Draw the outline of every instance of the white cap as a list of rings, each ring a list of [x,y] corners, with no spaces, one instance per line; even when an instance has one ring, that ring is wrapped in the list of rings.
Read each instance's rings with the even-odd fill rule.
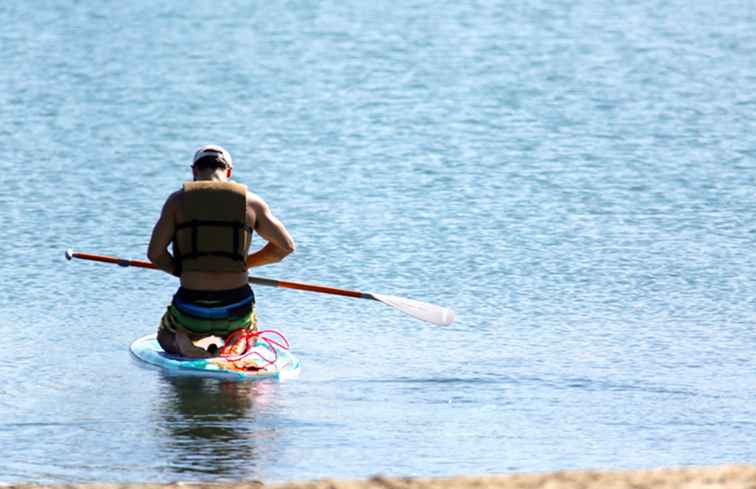
[[[209,156],[215,157],[225,162],[229,167],[233,167],[233,161],[231,157],[229,152],[222,147],[217,145],[205,145],[196,150],[193,160],[193,164],[197,162],[200,159]]]

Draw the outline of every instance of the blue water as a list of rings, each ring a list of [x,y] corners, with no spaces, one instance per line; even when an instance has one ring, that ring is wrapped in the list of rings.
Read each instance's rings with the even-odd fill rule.
[[[0,300],[0,482],[158,481],[259,479],[268,482],[329,477],[418,476],[752,462],[756,459],[756,332],[756,5],[743,1],[566,2],[426,1],[151,2],[138,0],[105,6],[89,2],[2,2],[0,109],[2,241]],[[259,321],[286,333],[304,367],[296,382],[255,384],[171,378],[138,366],[128,353],[129,342],[153,331],[177,283],[165,273],[64,260],[65,248],[143,259],[150,231],[166,196],[188,178],[193,148],[209,142],[225,145],[236,159],[236,178],[264,197],[298,242],[296,254],[255,274],[405,296],[455,308],[459,321],[447,328],[422,323],[378,303],[257,287]]]

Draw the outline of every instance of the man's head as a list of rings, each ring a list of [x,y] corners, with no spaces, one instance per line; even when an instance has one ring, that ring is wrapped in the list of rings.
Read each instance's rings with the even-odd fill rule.
[[[196,180],[207,180],[220,179],[225,181],[231,178],[233,165],[233,161],[229,153],[225,149],[220,146],[214,145],[206,145],[199,148],[194,155],[192,167],[194,178]]]

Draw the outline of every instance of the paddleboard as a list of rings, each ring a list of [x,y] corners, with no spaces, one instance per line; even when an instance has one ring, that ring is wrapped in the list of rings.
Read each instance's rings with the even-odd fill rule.
[[[187,358],[163,352],[154,334],[135,340],[130,346],[130,350],[134,357],[145,364],[157,367],[168,373],[178,375],[193,375],[238,380],[277,379],[281,380],[297,378],[301,367],[299,360],[288,350],[261,341],[252,349],[253,354],[246,356],[242,361],[234,361],[221,357],[202,359]]]

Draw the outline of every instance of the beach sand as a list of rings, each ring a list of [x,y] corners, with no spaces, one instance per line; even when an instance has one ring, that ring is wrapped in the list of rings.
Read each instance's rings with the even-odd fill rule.
[[[561,471],[552,473],[474,476],[463,476],[443,479],[374,477],[367,480],[343,481],[326,479],[315,481],[265,485],[257,481],[230,483],[118,484],[60,485],[56,486],[25,484],[9,486],[18,489],[44,488],[69,489],[258,489],[262,487],[270,489],[553,489],[657,489],[665,488],[686,489],[700,488],[713,489],[756,489],[756,466],[746,465],[729,465],[711,467],[665,468],[646,470],[620,471]]]

